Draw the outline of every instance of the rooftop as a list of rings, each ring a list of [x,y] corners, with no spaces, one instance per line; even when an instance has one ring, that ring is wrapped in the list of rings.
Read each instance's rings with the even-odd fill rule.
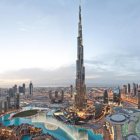
[[[121,113],[117,113],[113,114],[110,114],[106,116],[106,120],[109,122],[110,122],[114,124],[123,124],[129,122],[129,119],[128,115]]]

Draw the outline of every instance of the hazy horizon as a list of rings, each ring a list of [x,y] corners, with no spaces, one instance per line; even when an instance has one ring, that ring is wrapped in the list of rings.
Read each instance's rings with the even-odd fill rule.
[[[67,84],[61,83],[63,84],[35,84],[35,86],[33,82],[33,86],[34,88],[37,87],[43,87],[41,88],[46,87],[70,87],[70,85],[73,85],[74,88],[76,86],[75,83]],[[87,82],[86,87],[119,87],[117,86],[123,87],[123,85],[111,84],[107,84],[101,83],[97,84],[99,83],[95,84],[88,83]],[[1,86],[0,88],[11,88],[15,85],[7,85],[5,86]],[[25,84],[25,88],[29,88],[29,83],[27,84]],[[17,89],[19,86],[22,86],[22,84],[18,84],[20,85],[17,85]],[[132,87],[132,84],[129,85]]]

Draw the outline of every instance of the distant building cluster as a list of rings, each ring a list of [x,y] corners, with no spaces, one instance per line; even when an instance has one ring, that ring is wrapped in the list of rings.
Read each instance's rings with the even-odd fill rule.
[[[50,89],[49,91],[49,98],[52,103],[62,103],[64,99],[64,91],[62,89],[60,95],[58,95],[58,91],[53,91],[53,93]]]
[[[123,88],[122,93],[125,94],[129,94],[133,96],[137,96],[138,94],[138,84],[132,83],[132,89],[130,83],[128,83],[128,87],[125,83],[123,86]]]
[[[109,100],[110,101],[113,103],[117,103],[115,104],[121,105],[121,91],[119,87],[114,89],[113,90],[113,98],[109,98],[108,93],[108,91],[106,90],[104,90],[103,97],[103,102],[105,105],[109,104]]]
[[[19,109],[20,107],[20,95],[21,94],[17,93],[17,85],[16,85],[12,88],[11,88],[8,90],[2,95],[2,90],[0,94],[1,95],[0,102],[0,114],[3,114],[9,111],[12,111],[14,109]]]
[[[6,89],[2,89],[0,88],[0,112],[2,114],[8,112],[6,111],[10,111],[14,109],[19,109],[20,107],[20,96],[25,96],[26,88],[25,89],[25,84],[24,82],[22,86],[21,87],[20,85],[18,89],[16,83],[12,88]],[[33,93],[33,86],[32,81],[29,86],[29,94],[32,95]]]

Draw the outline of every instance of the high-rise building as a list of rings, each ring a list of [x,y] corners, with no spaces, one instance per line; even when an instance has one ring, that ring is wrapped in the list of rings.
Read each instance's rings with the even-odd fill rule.
[[[32,82],[30,82],[29,87],[29,95],[33,95],[33,86]]]
[[[1,87],[0,90],[0,97],[1,95],[2,91],[1,93]]]
[[[138,89],[138,109],[140,109],[140,86]]]
[[[121,97],[120,88],[116,88],[118,89],[114,89],[113,92],[113,101],[118,103],[120,106],[121,101]]]
[[[8,102],[5,100],[0,100],[0,113],[4,113],[8,111]]]
[[[15,95],[15,108],[18,109],[19,109],[20,105],[20,95],[21,94],[17,93]]]
[[[17,92],[17,87],[16,83],[14,87],[13,85],[13,97],[15,97],[15,95]]]
[[[130,83],[128,83],[128,93],[130,93]]]
[[[14,93],[17,93],[17,85],[15,83],[15,86],[13,88]]]
[[[23,87],[19,86],[19,93],[23,93]]]
[[[64,99],[64,91],[62,89],[61,94],[62,102]]]
[[[25,84],[23,82],[23,93],[25,96]]]
[[[5,111],[5,101],[3,100],[1,101],[2,109],[2,113],[6,112]]]
[[[126,94],[127,94],[127,85],[123,85],[123,93]]]
[[[7,112],[8,110],[8,103],[5,99],[4,104],[4,112]]]
[[[49,99],[51,100],[52,93],[50,89],[49,92]]]
[[[10,88],[8,92],[9,92],[9,95],[11,98],[15,96],[14,95],[13,88]]]
[[[136,84],[136,96],[138,96],[138,84]]]
[[[0,115],[2,112],[2,100],[0,100]]]
[[[58,98],[58,91],[55,91],[55,98]]]
[[[8,96],[6,97],[8,105],[8,109],[10,109],[11,105],[10,104],[10,96]]]
[[[71,84],[70,89],[70,95],[72,99],[73,96],[73,86]]]
[[[78,30],[77,45],[77,52],[78,50],[77,54],[76,69],[76,88],[75,103],[75,107],[80,110],[86,109],[86,92],[85,77],[85,70],[84,63],[83,50],[84,52],[83,48],[83,44],[82,31],[82,24],[81,20],[82,22],[81,15],[81,3],[80,1],[79,8],[79,22],[78,27],[79,25]]]
[[[108,104],[108,93],[106,89],[104,92],[104,103],[107,104]]]
[[[133,96],[137,95],[136,94],[136,85],[137,84],[133,83]]]

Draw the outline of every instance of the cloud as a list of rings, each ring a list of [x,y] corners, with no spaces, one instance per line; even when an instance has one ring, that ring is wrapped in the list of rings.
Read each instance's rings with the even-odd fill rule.
[[[26,28],[20,28],[20,30],[25,31],[29,30]]]
[[[85,76],[86,79],[95,79],[101,77],[100,75],[92,75],[88,76]]]
[[[30,26],[25,24],[24,22],[20,21],[19,21],[15,23],[19,26],[19,30],[24,31],[26,31],[32,28]]]
[[[13,84],[21,82],[26,82],[30,80],[31,79],[0,79],[0,82],[3,83],[8,83]]]
[[[1,79],[0,80],[0,85],[7,85],[5,84],[12,86],[12,84],[19,84],[17,85],[24,83],[27,85],[29,84],[30,80],[33,81],[34,86],[61,86],[68,86],[71,84],[75,85],[76,73],[76,66],[74,65],[68,65],[70,66],[60,67],[56,69],[47,69],[37,68],[23,69],[15,71],[7,71],[4,73],[0,74]],[[138,70],[133,72],[133,67],[132,69],[128,69],[129,66],[122,66],[120,63],[121,60],[115,61],[117,59],[112,60],[104,62],[104,61],[108,59],[104,55],[104,59],[102,61],[101,59],[96,61],[94,58],[94,61],[90,60],[90,61],[85,60],[86,64],[85,63],[86,73],[85,79],[86,78],[85,82],[87,86],[120,86],[124,84],[125,83],[137,82],[140,80],[138,76],[140,72]],[[109,69],[103,68],[103,66],[106,66],[111,68]],[[89,67],[87,63],[88,63],[92,64],[92,68],[91,66]],[[132,62],[130,65],[132,65],[133,61]],[[112,61],[111,65],[110,61]],[[126,56],[123,57],[126,58]]]
[[[27,85],[31,79],[33,81],[35,85],[47,85],[60,84],[61,86],[61,82],[63,84],[69,84],[74,82],[75,81],[74,76],[75,78],[75,67],[73,66],[70,66],[66,67],[62,67],[54,70],[48,70],[39,68],[23,69],[15,71],[7,71],[4,73],[0,74],[1,79],[0,80],[0,84],[5,86],[7,81],[7,85],[11,85],[11,81],[12,81],[18,84],[22,84],[24,81]]]
[[[61,4],[64,8],[65,6],[64,1],[62,0],[58,0]]]

